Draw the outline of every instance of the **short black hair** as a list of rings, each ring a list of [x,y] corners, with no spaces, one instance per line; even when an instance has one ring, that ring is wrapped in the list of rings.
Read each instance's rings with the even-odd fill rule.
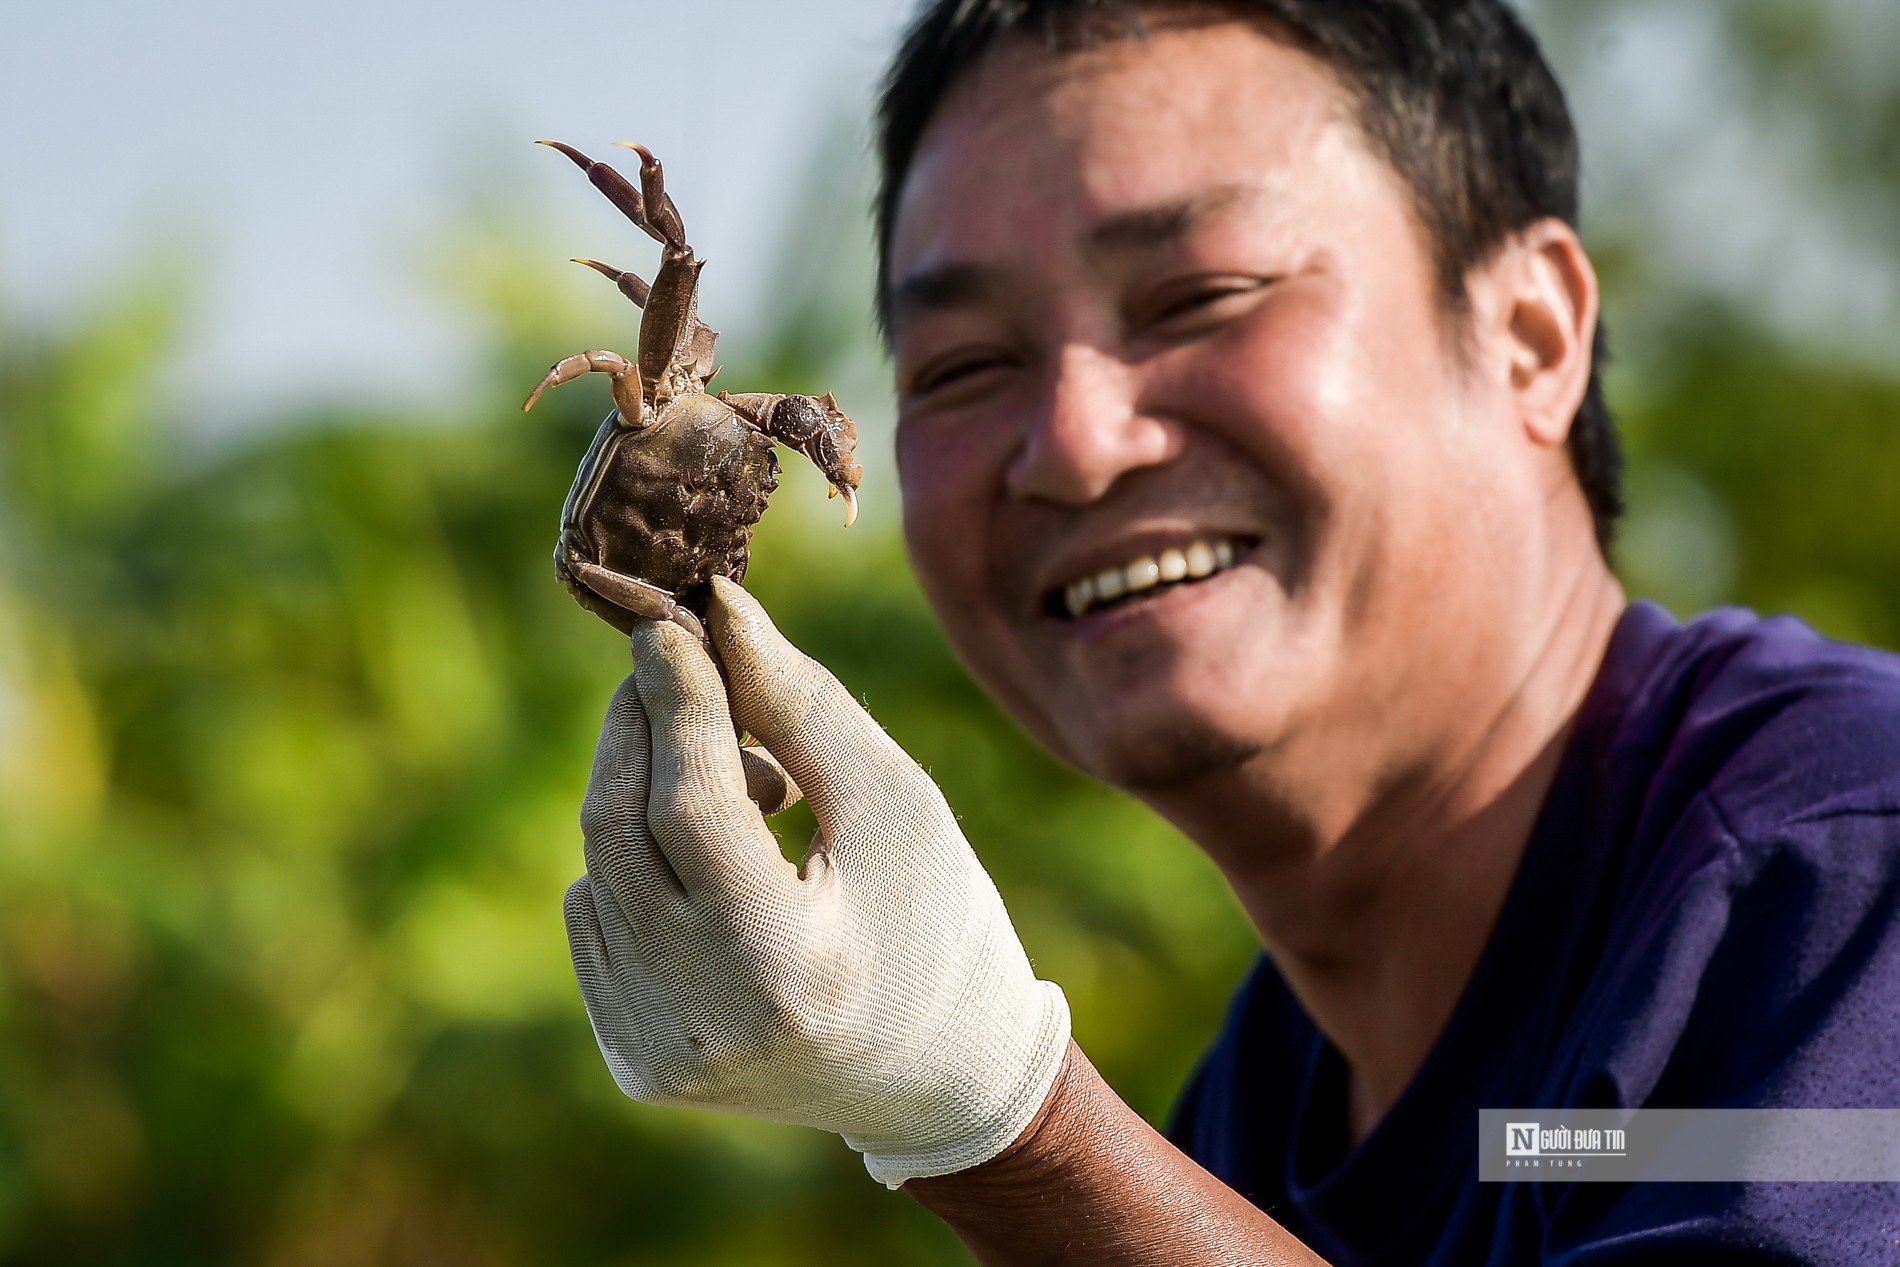
[[[1007,40],[1029,40],[1057,55],[1145,33],[1144,11],[1246,20],[1330,66],[1353,99],[1361,129],[1373,147],[1406,182],[1433,246],[1440,299],[1449,312],[1462,315],[1467,305],[1466,277],[1513,234],[1548,216],[1579,224],[1579,144],[1564,95],[1530,33],[1502,0],[926,0],[905,36],[884,83],[877,120],[881,177],[876,204],[878,313],[889,331],[889,254],[898,198],[925,129],[951,88],[995,46]],[[1567,453],[1591,510],[1598,543],[1608,556],[1616,521],[1623,511],[1621,447],[1600,381],[1608,344],[1601,321],[1594,333],[1592,374],[1568,435]]]

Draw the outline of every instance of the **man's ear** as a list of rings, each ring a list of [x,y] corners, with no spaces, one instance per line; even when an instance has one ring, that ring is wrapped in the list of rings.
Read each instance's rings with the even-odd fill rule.
[[[1599,305],[1599,289],[1595,272],[1574,229],[1560,220],[1546,217],[1512,236],[1473,277],[1474,313],[1489,327],[1484,333],[1497,351],[1505,387],[1517,401],[1519,418],[1533,442],[1552,447],[1562,446],[1588,386]]]

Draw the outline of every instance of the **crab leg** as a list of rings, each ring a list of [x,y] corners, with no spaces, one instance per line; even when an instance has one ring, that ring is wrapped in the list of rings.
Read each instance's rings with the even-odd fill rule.
[[[716,333],[699,320],[695,306],[701,261],[695,260],[677,208],[665,190],[662,166],[646,147],[627,142],[615,142],[638,153],[642,163],[639,189],[612,167],[558,141],[540,141],[568,156],[621,212],[664,246],[661,268],[651,284],[627,285],[640,279],[588,260],[580,260],[613,279],[627,296],[643,308],[637,361],[653,404],[660,405],[675,396],[703,385],[712,375]]]
[[[670,249],[691,253],[686,242],[683,222],[673,201],[664,189],[662,168],[658,160],[646,147],[633,142],[617,141],[615,145],[635,152],[641,157],[642,195],[646,229]]]
[[[603,162],[596,161],[566,143],[550,140],[538,140],[536,144],[546,145],[564,154],[585,172],[591,183],[637,226],[664,246],[670,244],[667,234],[648,216],[648,206],[640,191],[614,168]],[[680,217],[668,198],[662,193],[662,218],[670,217],[671,223],[677,227]]]
[[[587,593],[575,592],[584,604],[624,632],[631,632],[633,626],[630,617],[677,623],[702,642],[706,641],[705,631],[698,618],[663,589],[588,562],[571,549],[563,549],[564,558],[557,560],[557,569],[572,588],[579,584]],[[603,611],[599,602],[602,598],[619,610]]]
[[[675,349],[675,365],[683,365],[699,379],[702,386],[709,382],[715,371],[713,360],[718,334],[697,317],[696,301],[689,298],[687,318],[688,339],[684,346]],[[577,257],[571,261],[590,267],[612,280],[623,295],[643,310],[648,307],[653,288],[635,273],[618,269],[593,259]],[[697,272],[704,262],[695,262],[691,276],[696,287]]]
[[[804,454],[824,475],[831,486],[827,496],[843,495],[846,505],[846,527],[857,518],[856,490],[862,478],[862,467],[852,459],[857,437],[855,424],[839,410],[831,394],[820,397],[758,393],[730,394],[721,392],[717,398],[771,438]]]
[[[661,165],[648,149],[632,142],[614,142],[640,155],[643,202],[650,229],[659,235],[666,248],[644,308],[640,332],[638,359],[642,374],[666,395],[679,388],[681,372],[697,372],[701,359],[710,359],[710,340],[702,357],[700,331],[706,329],[696,316],[696,299],[700,271],[706,262],[695,259],[677,209],[665,191]]]
[[[633,429],[643,425],[645,408],[642,395],[642,383],[639,368],[618,354],[610,351],[595,349],[574,354],[554,364],[522,405],[523,412],[530,410],[544,389],[571,381],[592,372],[603,372],[612,376],[612,396],[624,422]]]
[[[648,283],[632,272],[620,270],[596,260],[583,257],[574,257],[570,262],[586,265],[615,282],[618,289],[637,307],[644,309],[651,291]]]

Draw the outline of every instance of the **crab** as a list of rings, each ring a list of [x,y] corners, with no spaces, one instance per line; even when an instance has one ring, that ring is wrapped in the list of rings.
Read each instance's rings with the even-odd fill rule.
[[[596,372],[610,375],[614,406],[593,438],[564,503],[554,560],[557,576],[582,605],[627,634],[638,619],[673,621],[705,641],[702,619],[711,579],[718,574],[742,582],[749,561],[750,539],[780,474],[774,445],[783,444],[807,455],[829,482],[828,496],[843,495],[847,527],[855,520],[862,469],[853,459],[856,427],[830,396],[708,393],[717,334],[698,318],[696,302],[701,260],[695,258],[657,159],[643,146],[620,141],[642,160],[638,189],[618,171],[559,141],[540,141],[569,157],[624,215],[663,246],[662,261],[651,285],[634,274],[591,259],[575,259],[610,279],[642,311],[636,360],[595,348],[558,360],[521,406],[526,412],[546,389]]]

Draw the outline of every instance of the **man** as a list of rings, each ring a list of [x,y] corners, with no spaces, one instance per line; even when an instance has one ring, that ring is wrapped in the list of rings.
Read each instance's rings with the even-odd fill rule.
[[[1900,761],[1900,674],[1891,660],[1730,612],[1682,629],[1654,608],[1629,608],[1603,554],[1617,505],[1615,449],[1595,377],[1598,286],[1576,232],[1576,147],[1561,95],[1520,25],[1494,0],[1241,0],[1205,5],[940,0],[914,26],[884,99],[881,297],[896,363],[905,528],[918,573],[958,652],[980,681],[1052,752],[1144,799],[1214,857],[1258,927],[1267,954],[1180,1108],[1171,1145],[1118,1100],[1070,1041],[1061,991],[1034,979],[999,900],[934,788],[826,672],[787,646],[747,595],[719,587],[709,629],[731,684],[679,629],[643,626],[608,721],[584,813],[589,873],[568,897],[574,957],[597,1036],[620,1085],[636,1098],[730,1108],[839,1131],[877,1176],[937,1211],[989,1263],[1888,1261],[1900,1214],[1894,1185],[1478,1185],[1474,1110],[1487,1106],[1900,1107]],[[746,790],[733,722],[759,738],[810,798],[823,830],[802,868],[785,865]]]

